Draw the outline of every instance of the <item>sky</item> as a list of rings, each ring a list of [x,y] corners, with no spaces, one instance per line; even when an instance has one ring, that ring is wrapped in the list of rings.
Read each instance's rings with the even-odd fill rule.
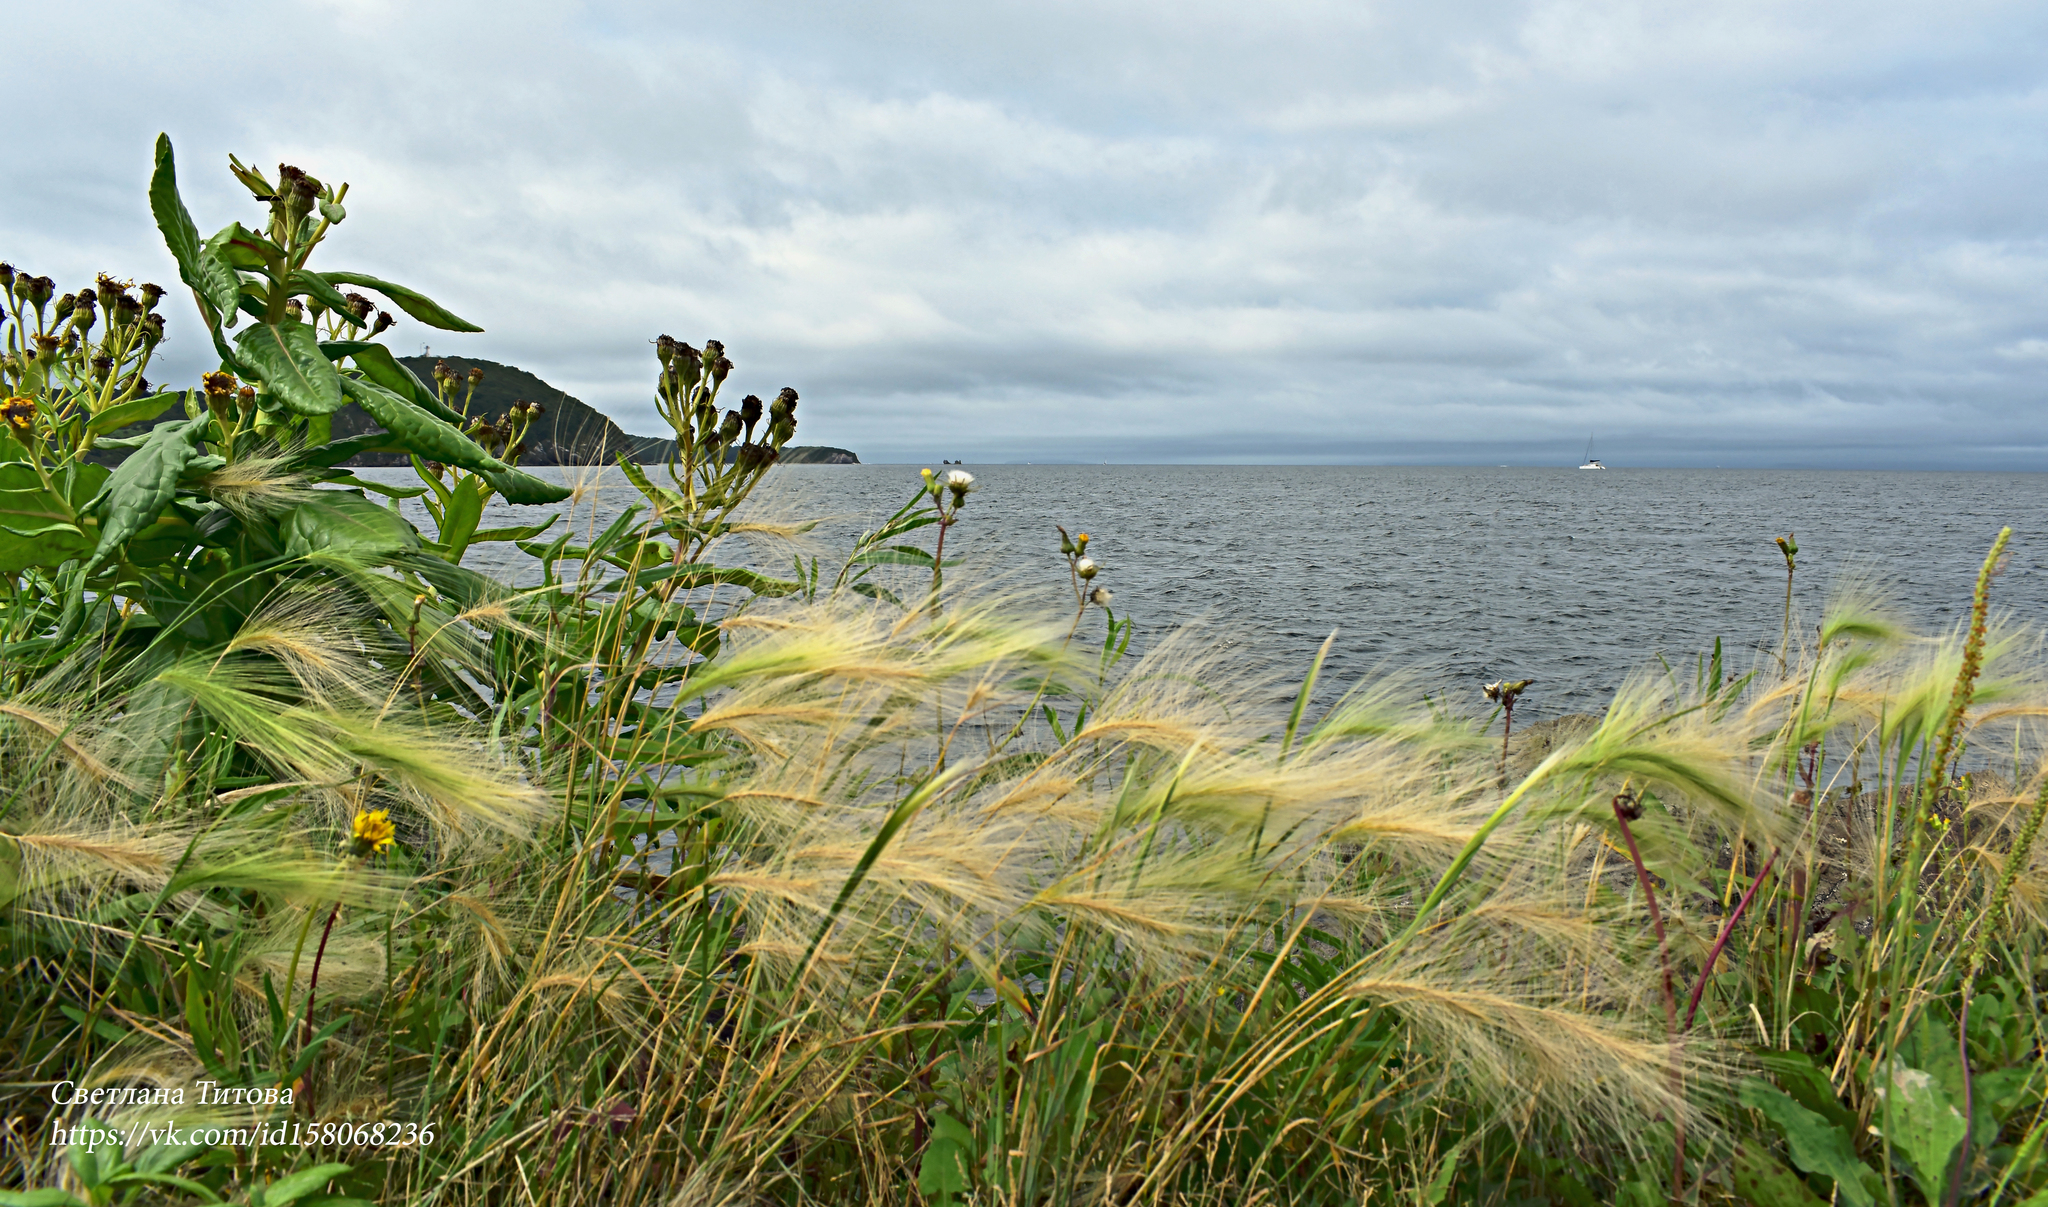
[[[402,280],[487,329],[460,336],[401,320],[392,344],[519,364],[643,434],[655,434],[653,337],[724,341],[740,393],[799,389],[799,443],[842,445],[869,461],[1575,464],[1588,446],[1611,465],[2048,470],[2048,10],[2039,0],[1803,0],[1797,3],[1162,1],[576,4],[112,1],[89,15],[50,4],[10,9],[0,257],[74,288],[96,272],[176,284],[144,196],[157,132],[174,140],[185,199],[203,233],[263,212],[225,172],[227,154],[350,183],[347,217],[313,264]],[[158,380],[183,385],[214,365],[190,301],[177,296]]]

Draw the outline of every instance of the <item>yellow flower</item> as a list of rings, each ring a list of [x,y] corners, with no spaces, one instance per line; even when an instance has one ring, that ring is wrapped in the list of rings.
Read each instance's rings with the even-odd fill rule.
[[[357,847],[358,854],[382,853],[388,851],[395,843],[395,828],[389,818],[387,810],[358,811],[353,818],[352,837]]]
[[[7,424],[18,432],[27,433],[33,426],[36,410],[34,401],[25,397],[8,397],[0,407],[0,416]]]

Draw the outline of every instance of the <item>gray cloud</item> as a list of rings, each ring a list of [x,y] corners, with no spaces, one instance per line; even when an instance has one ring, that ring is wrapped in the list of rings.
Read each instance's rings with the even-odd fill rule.
[[[322,5],[122,5],[107,22],[36,10],[11,18],[18,63],[45,83],[16,94],[0,255],[69,282],[101,269],[169,280],[142,194],[156,130],[176,140],[187,199],[207,229],[253,211],[221,169],[228,151],[351,181],[351,213],[327,260],[413,282],[490,330],[467,338],[402,327],[399,342],[517,362],[645,431],[653,334],[725,340],[747,390],[802,389],[805,439],[854,446],[868,459],[1561,461],[1594,430],[1610,463],[2047,467],[2048,293],[2048,11],[2023,2],[1673,6],[1621,3],[1064,4],[430,5],[333,0]],[[179,315],[169,372],[205,368],[197,324]]]

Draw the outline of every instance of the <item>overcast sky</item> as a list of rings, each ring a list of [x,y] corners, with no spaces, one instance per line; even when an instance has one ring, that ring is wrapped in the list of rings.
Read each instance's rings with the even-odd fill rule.
[[[152,141],[167,130],[201,231],[262,214],[224,171],[228,153],[350,182],[349,215],[318,262],[409,282],[488,330],[460,337],[402,321],[393,344],[516,363],[648,434],[655,334],[726,342],[741,392],[801,391],[801,442],[851,446],[866,460],[1575,463],[1591,434],[1610,464],[2048,468],[2048,4],[1959,0],[1672,3],[940,2],[676,4],[117,3],[10,7],[0,256],[72,288],[95,270],[176,283],[145,204]],[[189,299],[174,297],[172,385],[212,366]]]

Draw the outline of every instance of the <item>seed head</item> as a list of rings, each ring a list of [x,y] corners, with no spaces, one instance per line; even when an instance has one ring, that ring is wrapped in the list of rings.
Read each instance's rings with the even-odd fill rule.
[[[1089,594],[1088,599],[1090,603],[1106,608],[1113,598],[1113,593],[1106,588],[1096,587]]]
[[[1092,559],[1084,556],[1075,561],[1073,568],[1074,572],[1084,581],[1091,580],[1098,574],[1099,568]]]

